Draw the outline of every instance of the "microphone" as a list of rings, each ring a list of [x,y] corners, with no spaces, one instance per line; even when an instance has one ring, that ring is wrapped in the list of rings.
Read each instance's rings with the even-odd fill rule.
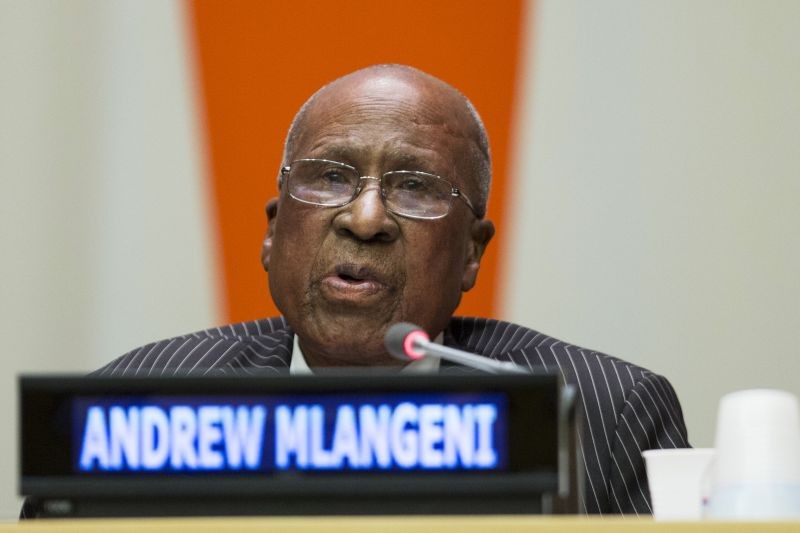
[[[418,326],[408,323],[396,323],[389,328],[383,341],[389,353],[396,358],[406,362],[420,359],[427,356],[433,356],[485,372],[495,374],[530,374],[529,370],[518,366],[512,362],[498,361],[467,352],[431,342],[427,333]]]

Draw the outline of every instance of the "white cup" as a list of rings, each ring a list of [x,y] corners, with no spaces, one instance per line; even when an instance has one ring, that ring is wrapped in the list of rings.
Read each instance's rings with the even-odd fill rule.
[[[711,495],[707,512],[707,517],[719,519],[783,519],[800,518],[800,413],[797,397],[785,391],[761,389],[733,392],[721,398],[717,422],[716,453],[711,481]]]
[[[699,520],[703,515],[703,499],[708,495],[703,493],[703,478],[714,454],[714,449],[663,449],[647,450],[641,453],[645,459],[654,520]]]

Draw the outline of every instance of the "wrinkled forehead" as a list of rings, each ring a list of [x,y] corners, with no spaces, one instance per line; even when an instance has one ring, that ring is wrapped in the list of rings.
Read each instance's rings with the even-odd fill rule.
[[[425,171],[445,176],[469,188],[476,177],[472,175],[473,161],[480,156],[477,128],[462,95],[436,78],[373,75],[347,77],[336,81],[315,94],[299,115],[287,146],[286,162],[298,158],[310,157],[337,160],[357,166],[366,162],[362,157],[368,155],[380,158],[392,167]]]
[[[395,73],[378,75],[357,73],[331,83],[313,96],[298,116],[292,134],[298,142],[315,135],[330,125],[354,126],[359,124],[386,125],[408,130],[429,128],[432,134],[446,135],[470,141],[477,136],[476,128],[464,100],[456,91],[437,79],[420,75],[410,76]]]

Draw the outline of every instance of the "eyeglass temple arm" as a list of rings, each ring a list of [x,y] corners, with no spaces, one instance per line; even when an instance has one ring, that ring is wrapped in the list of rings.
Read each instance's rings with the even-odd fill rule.
[[[280,168],[280,170],[277,182],[279,191],[282,187],[284,182],[285,177],[289,172],[291,167],[289,166],[285,166]]]
[[[456,187],[452,187],[452,195],[461,199],[464,201],[476,217],[479,219],[483,218],[478,212],[470,200],[461,190]]]

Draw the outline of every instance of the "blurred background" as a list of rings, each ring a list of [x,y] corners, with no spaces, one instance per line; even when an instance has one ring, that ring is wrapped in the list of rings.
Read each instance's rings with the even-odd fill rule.
[[[742,388],[773,387],[800,393],[800,148],[800,2],[775,0],[574,1],[564,0],[312,1],[0,1],[0,334],[2,338],[0,389],[0,518],[16,517],[16,375],[25,372],[86,372],[143,343],[216,325],[275,314],[258,256],[265,228],[264,203],[274,194],[284,134],[298,106],[321,85],[352,70],[375,63],[398,62],[416,66],[455,85],[471,98],[486,122],[494,155],[494,182],[489,212],[498,229],[475,289],[465,297],[459,313],[508,319],[579,345],[613,354],[669,376],[681,399],[694,446],[712,446],[717,402],[724,393]]]

